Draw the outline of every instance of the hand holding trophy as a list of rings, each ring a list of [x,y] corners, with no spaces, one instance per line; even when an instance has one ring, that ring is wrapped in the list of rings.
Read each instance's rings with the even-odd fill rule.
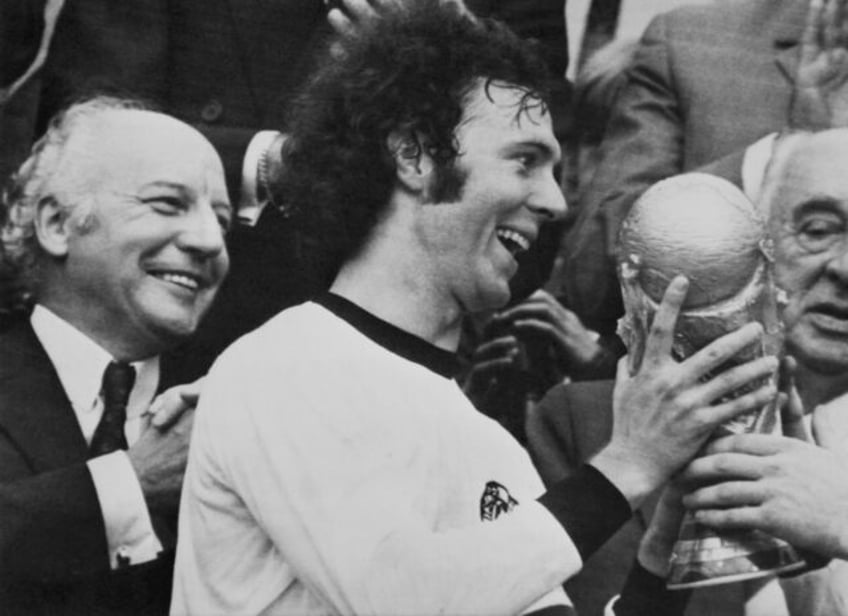
[[[761,344],[746,348],[715,371],[720,372],[762,355],[779,355],[782,350],[782,330],[778,310],[780,294],[773,281],[773,260],[766,222],[753,205],[733,184],[708,174],[690,173],[665,180],[652,187],[635,203],[620,231],[618,263],[626,312],[618,331],[627,346],[631,373],[639,368],[650,326],[665,288],[675,276],[683,274],[691,283],[677,322],[672,353],[677,360],[685,359],[723,335],[751,322],[760,322],[765,332]],[[758,531],[746,531],[718,534],[685,516],[672,556],[668,584],[670,588],[696,587],[754,578],[803,567],[803,562],[789,544]],[[778,426],[777,396],[766,405],[722,425],[713,437],[736,433],[772,433]],[[734,391],[729,397],[741,396],[764,382],[753,382],[745,389]],[[776,383],[776,373],[766,378]]]

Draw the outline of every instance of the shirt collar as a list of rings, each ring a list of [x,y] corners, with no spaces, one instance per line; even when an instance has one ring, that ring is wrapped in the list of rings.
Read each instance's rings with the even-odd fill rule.
[[[377,317],[356,304],[341,296],[327,292],[317,297],[314,301],[351,325],[373,341],[390,351],[408,360],[418,364],[446,378],[454,378],[459,371],[459,363],[456,354],[440,348],[421,338]]]
[[[55,369],[63,388],[77,415],[91,411],[99,398],[104,370],[113,358],[101,347],[69,323],[42,305],[36,305],[31,316],[31,325]],[[127,407],[127,416],[131,418],[139,415],[147,409],[157,390],[159,377],[159,358],[157,356],[132,363],[136,371],[136,379]]]

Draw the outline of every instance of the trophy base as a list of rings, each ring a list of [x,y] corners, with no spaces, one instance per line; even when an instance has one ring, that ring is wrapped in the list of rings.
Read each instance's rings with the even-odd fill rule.
[[[781,540],[757,531],[747,531],[718,534],[691,521],[682,528],[681,537],[674,547],[667,584],[668,589],[680,589],[695,588],[736,582],[793,571],[805,567],[805,562],[798,555],[793,547]]]

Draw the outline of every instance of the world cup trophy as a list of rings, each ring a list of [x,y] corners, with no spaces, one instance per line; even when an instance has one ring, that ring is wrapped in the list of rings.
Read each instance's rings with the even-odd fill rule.
[[[690,286],[677,321],[672,352],[678,361],[690,356],[717,338],[755,320],[763,325],[764,333],[760,344],[746,349],[715,370],[714,374],[763,355],[780,355],[784,336],[778,310],[782,294],[774,284],[772,250],[765,219],[737,187],[718,177],[700,173],[689,173],[670,178],[651,187],[633,206],[619,233],[618,266],[626,314],[619,324],[619,333],[628,348],[630,372],[635,372],[640,365],[649,328],[667,285],[678,274],[686,275]],[[788,543],[758,531],[716,532],[695,522],[690,514],[685,515],[671,558],[668,588],[690,588],[755,578],[804,567],[804,562]],[[720,425],[713,437],[746,432],[770,433],[780,427],[776,395],[768,404]],[[776,373],[729,394],[732,399],[778,378]]]

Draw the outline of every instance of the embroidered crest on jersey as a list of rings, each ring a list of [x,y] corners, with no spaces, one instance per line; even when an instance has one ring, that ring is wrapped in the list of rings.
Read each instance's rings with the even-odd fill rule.
[[[510,512],[518,503],[504,486],[495,481],[489,481],[486,485],[480,501],[480,515],[482,520],[487,521],[492,521],[498,518],[501,514]]]

